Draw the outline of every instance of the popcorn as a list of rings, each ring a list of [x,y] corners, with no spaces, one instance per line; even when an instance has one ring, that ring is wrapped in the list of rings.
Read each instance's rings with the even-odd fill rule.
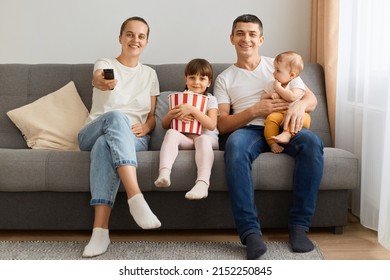
[[[169,109],[171,109],[178,105],[185,104],[190,104],[198,109],[204,113],[206,113],[208,99],[206,95],[198,94],[194,93],[190,91],[186,91],[182,93],[173,93],[168,96],[169,102]],[[191,133],[200,135],[202,132],[202,125],[195,119],[190,122],[184,122],[180,120],[174,119],[171,122],[171,128],[179,131],[185,133]]]

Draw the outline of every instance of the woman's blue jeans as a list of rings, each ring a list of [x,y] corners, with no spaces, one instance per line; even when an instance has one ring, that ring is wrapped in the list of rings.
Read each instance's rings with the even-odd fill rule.
[[[149,136],[137,137],[132,133],[130,122],[125,114],[116,111],[112,111],[104,114],[99,117],[80,130],[78,137],[80,150],[85,151],[90,151],[91,162],[90,171],[91,205],[106,205],[113,207],[120,184],[120,179],[118,174],[116,168],[123,165],[137,166],[136,151],[148,150]]]
[[[261,234],[260,223],[254,197],[254,188],[252,176],[252,162],[263,152],[270,151],[269,147],[264,137],[264,126],[248,126],[235,131],[227,138],[224,157],[225,161],[225,170],[226,178],[229,190],[232,210],[236,226],[242,243],[245,244],[245,240],[248,235],[254,233]],[[295,159],[295,165],[293,179],[293,200],[289,220],[289,228],[299,228],[308,231],[310,226],[312,217],[316,207],[317,195],[323,172],[323,144],[320,138],[310,130],[302,129],[299,133],[294,136],[288,144],[284,145],[284,152]]]

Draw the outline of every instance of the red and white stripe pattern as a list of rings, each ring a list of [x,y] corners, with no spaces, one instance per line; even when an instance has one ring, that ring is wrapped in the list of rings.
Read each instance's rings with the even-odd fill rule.
[[[198,109],[204,113],[206,113],[208,99],[206,95],[203,95],[190,92],[186,92],[182,93],[173,93],[168,96],[169,102],[169,109],[171,109],[178,105],[185,104],[190,104]],[[172,119],[170,127],[174,129],[184,133],[191,133],[200,135],[202,132],[202,127],[200,123],[195,119],[190,122],[184,122],[176,119]]]

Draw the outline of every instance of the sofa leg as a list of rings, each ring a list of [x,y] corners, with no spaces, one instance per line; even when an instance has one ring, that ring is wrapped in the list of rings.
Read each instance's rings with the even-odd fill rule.
[[[343,231],[344,227],[342,226],[337,226],[333,227],[333,233],[336,234],[343,234]]]

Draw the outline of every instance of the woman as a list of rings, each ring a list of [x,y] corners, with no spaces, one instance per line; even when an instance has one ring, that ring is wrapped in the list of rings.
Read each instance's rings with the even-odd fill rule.
[[[119,41],[122,47],[121,53],[117,58],[103,59],[99,60],[95,63],[93,77],[93,99],[91,111],[85,125],[81,130],[78,138],[81,151],[91,151],[90,181],[92,198],[90,203],[94,208],[95,213],[92,236],[83,253],[83,257],[92,257],[105,253],[110,243],[108,225],[112,207],[121,181],[127,193],[130,212],[136,223],[143,229],[151,229],[160,227],[161,223],[151,210],[144,198],[139,187],[136,175],[136,168],[137,164],[136,151],[148,150],[149,138],[148,134],[155,126],[155,111],[156,99],[159,94],[159,86],[157,76],[153,69],[138,62],[139,58],[148,43],[149,27],[144,19],[137,17],[132,17],[123,22],[120,32]],[[105,79],[103,69],[114,69],[115,79]]]

